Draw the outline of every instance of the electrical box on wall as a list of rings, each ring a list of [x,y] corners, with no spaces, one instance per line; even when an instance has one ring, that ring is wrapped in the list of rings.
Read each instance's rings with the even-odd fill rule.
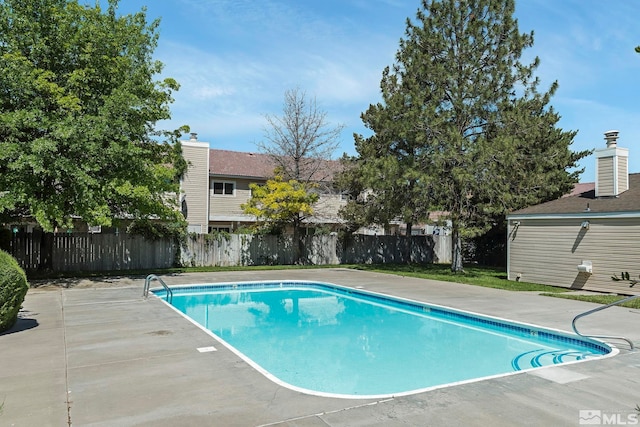
[[[583,260],[577,267],[578,272],[590,274],[592,274],[592,262],[590,261]]]

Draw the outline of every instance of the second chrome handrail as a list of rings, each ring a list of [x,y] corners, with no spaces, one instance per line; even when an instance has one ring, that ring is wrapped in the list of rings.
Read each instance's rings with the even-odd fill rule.
[[[640,297],[640,295],[634,295],[629,297],[628,297],[603,306],[598,307],[575,316],[572,322],[572,327],[575,333],[580,336],[588,338],[611,339],[621,340],[626,341],[630,345],[630,349],[633,350],[634,346],[633,342],[629,339],[625,337],[617,336],[591,335],[584,335],[578,331],[575,324],[578,319],[584,317],[588,315],[605,309],[610,307],[624,303]]]

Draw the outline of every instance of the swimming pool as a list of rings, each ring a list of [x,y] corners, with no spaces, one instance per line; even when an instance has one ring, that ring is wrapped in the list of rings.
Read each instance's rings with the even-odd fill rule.
[[[612,348],[603,343],[562,332],[453,309],[325,283],[276,281],[179,286],[173,288],[172,306],[221,342],[269,378],[290,388],[313,394],[355,398],[393,396],[414,393],[449,384],[473,381],[540,367],[591,359],[612,353]],[[166,296],[164,290],[153,290],[161,298]]]

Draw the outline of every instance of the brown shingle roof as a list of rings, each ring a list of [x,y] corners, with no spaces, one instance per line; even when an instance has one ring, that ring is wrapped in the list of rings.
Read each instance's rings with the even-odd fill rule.
[[[211,149],[209,159],[209,170],[210,174],[215,175],[237,177],[262,178],[267,178],[273,176],[275,165],[269,156],[264,154],[223,150],[215,149]]]
[[[609,213],[632,212],[640,212],[640,173],[629,174],[629,189],[616,197],[595,197],[595,185],[582,185],[578,184],[574,190],[568,196],[564,196],[558,199],[512,212],[511,215],[518,215],[537,214],[541,215],[558,214],[570,214],[585,213],[588,206],[590,213]]]
[[[562,196],[563,197],[568,197],[577,195],[590,191],[595,190],[595,182],[590,182],[588,183],[576,183],[573,188],[571,192]]]
[[[266,179],[273,177],[276,164],[269,155],[259,153],[241,152],[215,149],[211,149],[209,159],[209,174],[217,176],[240,177]],[[340,161],[330,160],[328,161],[323,161],[324,165],[319,180],[325,180],[330,181],[335,173],[340,169]]]

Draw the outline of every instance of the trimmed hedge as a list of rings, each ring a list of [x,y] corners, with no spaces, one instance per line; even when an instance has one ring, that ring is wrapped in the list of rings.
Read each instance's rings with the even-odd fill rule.
[[[17,320],[17,316],[25,297],[29,287],[25,273],[14,258],[6,252],[0,250],[0,333],[12,327]]]

